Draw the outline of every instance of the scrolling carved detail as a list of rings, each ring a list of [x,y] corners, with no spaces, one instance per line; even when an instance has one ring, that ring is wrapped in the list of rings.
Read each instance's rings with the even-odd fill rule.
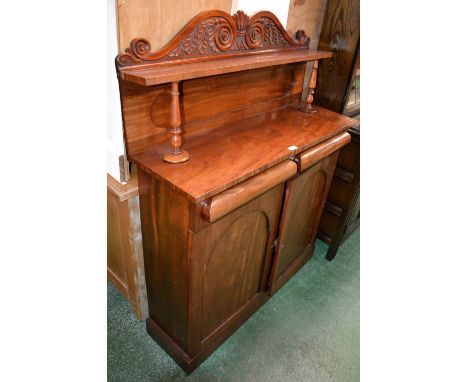
[[[159,51],[151,52],[151,45],[149,41],[143,38],[134,39],[124,53],[117,56],[117,66],[122,67],[149,64],[171,64],[183,61],[196,61],[202,58],[222,58],[251,51],[258,52],[285,49],[307,49],[311,40],[302,29],[297,31],[294,38],[290,36],[273,13],[266,11],[259,12],[249,17],[241,10],[232,16],[222,11],[208,11],[200,14],[190,21],[172,41]]]

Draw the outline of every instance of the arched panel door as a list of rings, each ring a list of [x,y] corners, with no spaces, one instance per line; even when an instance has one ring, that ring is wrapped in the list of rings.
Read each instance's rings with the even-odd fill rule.
[[[216,332],[233,330],[233,322],[240,324],[239,317],[243,317],[247,311],[261,305],[268,297],[268,279],[272,260],[275,236],[277,232],[284,189],[285,185],[282,183],[254,199],[194,234],[193,239],[193,258],[202,260],[197,272],[198,292],[193,305],[198,309],[200,340],[209,340],[210,336],[217,337]]]
[[[214,250],[210,255],[205,270],[203,292],[203,332],[205,336],[212,332],[225,318],[233,314],[261,290],[263,266],[267,249],[267,244],[269,233],[267,216],[261,210],[254,210],[238,218],[226,229],[218,240]]]
[[[317,163],[287,183],[284,203],[277,246],[277,250],[270,278],[270,292],[273,293],[281,287],[313,254],[313,246],[321,216],[333,175],[336,163],[338,151]]]

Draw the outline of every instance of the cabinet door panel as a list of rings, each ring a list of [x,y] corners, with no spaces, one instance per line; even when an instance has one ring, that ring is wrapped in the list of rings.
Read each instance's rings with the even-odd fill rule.
[[[288,183],[280,226],[279,240],[277,246],[277,255],[274,262],[271,279],[271,292],[275,291],[289,279],[312,255],[312,249],[319,223],[333,175],[338,153],[338,151],[317,163],[299,175]]]
[[[283,183],[251,201],[242,207],[218,220],[193,236],[193,256],[200,256],[203,260],[200,278],[203,284],[200,290],[201,320],[201,340],[207,337],[230,319],[234,318],[237,312],[261,294],[266,296],[268,272],[271,266],[271,260],[273,253],[273,243],[279,219],[284,187]]]
[[[268,226],[268,219],[262,211],[252,211],[234,221],[220,237],[214,250],[210,255],[205,271],[203,294],[204,309],[203,314],[203,331],[205,336],[210,333],[227,317],[243,306],[252,297],[261,290],[262,271],[269,233]]]

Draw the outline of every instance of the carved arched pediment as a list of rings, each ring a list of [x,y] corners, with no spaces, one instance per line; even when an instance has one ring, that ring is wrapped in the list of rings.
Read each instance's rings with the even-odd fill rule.
[[[216,10],[201,13],[190,21],[168,44],[159,51],[151,52],[151,45],[148,40],[141,38],[134,39],[124,53],[118,55],[116,60],[119,67],[138,66],[149,64],[163,64],[168,65],[182,62],[194,62],[203,58],[203,60],[229,57],[235,55],[254,53],[276,50],[308,48],[310,40],[302,29],[297,31],[294,38],[290,36],[273,13],[266,11],[261,11],[249,17],[241,10],[232,16],[222,11]]]

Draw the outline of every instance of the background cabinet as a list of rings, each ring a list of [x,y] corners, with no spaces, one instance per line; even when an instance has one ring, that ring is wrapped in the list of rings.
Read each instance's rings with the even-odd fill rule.
[[[332,182],[320,223],[318,237],[329,245],[326,257],[331,261],[335,256],[341,243],[359,226],[360,218],[360,207],[359,203],[360,187],[360,128],[352,128],[348,131],[351,135],[351,142],[341,150]]]
[[[360,52],[359,48],[360,30],[359,0],[329,0],[325,11],[319,43],[319,49],[330,50],[334,51],[334,56],[324,61],[318,73],[316,103],[329,109],[359,119],[360,107]],[[360,211],[359,206],[360,172],[360,130],[358,126],[349,130],[353,141],[341,151],[333,180],[320,224],[318,237],[329,244],[327,259],[332,260],[335,256],[340,245],[359,224]]]

